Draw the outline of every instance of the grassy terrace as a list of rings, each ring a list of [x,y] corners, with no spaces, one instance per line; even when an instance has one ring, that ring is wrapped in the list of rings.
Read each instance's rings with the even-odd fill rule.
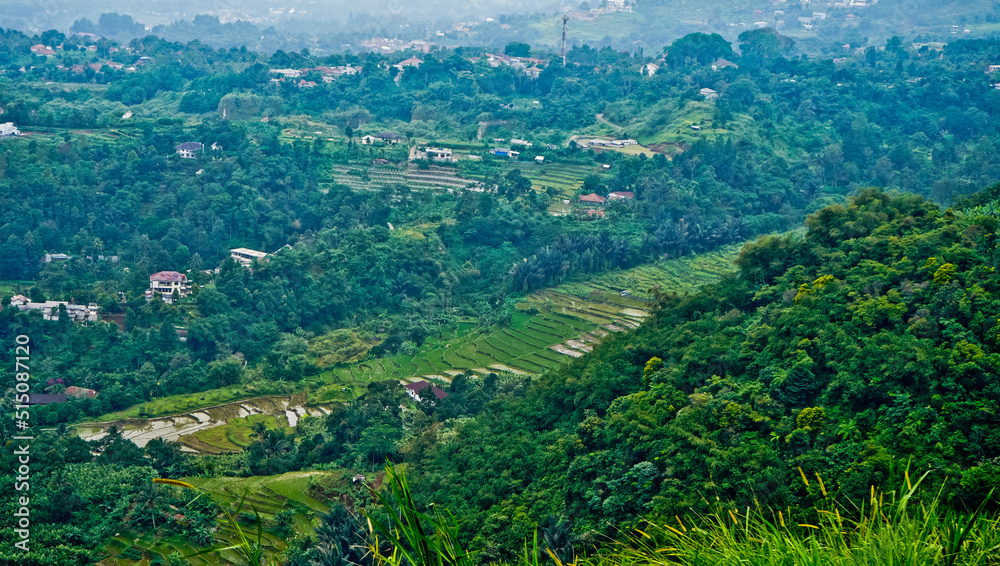
[[[603,336],[637,326],[647,313],[649,296],[646,290],[658,285],[663,292],[688,292],[729,272],[739,247],[734,245],[706,254],[648,264],[542,290],[525,297],[509,326],[481,333],[474,321],[464,321],[428,339],[418,354],[368,360],[328,370],[305,381],[310,404],[344,402],[362,393],[368,381],[430,379],[444,384],[460,372],[470,370],[479,375],[502,370],[536,375],[589,351]],[[285,550],[286,540],[267,530],[273,517],[285,508],[294,511],[294,526],[299,533],[312,534],[317,513],[328,510],[327,502],[349,489],[347,472],[313,472],[242,478],[192,478],[186,479],[222,505],[232,508],[247,493],[244,512],[252,505],[263,518],[267,551],[275,553]],[[122,530],[107,543],[101,566],[148,565],[156,556],[165,557],[176,551],[187,557],[199,550],[181,536],[157,537]],[[209,454],[237,451],[251,442],[251,424],[262,421],[268,428],[290,428],[282,415],[256,415],[232,419],[223,426],[205,429],[185,437],[185,444]],[[200,396],[212,401],[240,394],[238,387],[157,401],[156,410],[189,406]],[[188,558],[188,563],[197,566],[239,564],[239,558],[231,551]],[[237,533],[220,521],[217,539],[233,542]],[[142,552],[143,560],[134,562],[118,557],[130,546]]]
[[[568,283],[530,295],[519,305],[509,327],[480,332],[473,321],[462,322],[428,339],[417,354],[374,359],[331,369],[306,381],[315,391],[313,402],[328,402],[327,396],[342,394],[346,384],[383,380],[411,381],[421,379],[448,381],[455,375],[468,370],[481,375],[494,371],[513,371],[534,374],[541,373],[569,360],[569,356],[581,355],[607,333],[636,327],[648,313],[649,289],[658,286],[665,292],[690,292],[700,285],[713,282],[732,269],[732,264],[740,245],[731,245],[710,253],[659,262],[609,273],[584,281]]]
[[[260,514],[265,530],[263,534],[264,545],[271,553],[286,550],[285,538],[267,530],[275,515],[286,509],[294,511],[293,521],[297,531],[304,534],[312,534],[316,514],[330,510],[327,502],[345,489],[347,484],[342,472],[292,472],[275,476],[262,476],[247,478],[184,478],[217,503],[234,511],[240,499],[246,496],[242,512],[256,511]],[[175,551],[186,557],[204,550],[181,536],[157,537],[125,530],[116,534],[104,548],[108,557],[98,563],[104,566],[134,565],[148,566],[157,555],[163,560]],[[221,553],[208,553],[186,559],[188,564],[196,566],[211,566],[243,563],[232,550]],[[215,546],[235,544],[238,534],[227,524],[220,521]],[[137,562],[118,557],[128,547],[134,547],[142,553],[143,559]],[[256,525],[243,524],[244,531],[256,537]],[[183,515],[183,509],[178,509],[178,513]]]
[[[650,296],[646,291],[658,285],[663,292],[687,293],[702,285],[716,281],[730,270],[740,245],[734,244],[709,253],[668,260],[617,271],[539,291],[524,298],[508,327],[480,333],[474,320],[461,322],[429,338],[416,355],[399,355],[328,368],[321,374],[307,378],[301,384],[279,383],[241,384],[198,393],[165,397],[91,420],[98,422],[182,414],[209,407],[222,406],[266,395],[287,395],[304,390],[310,405],[346,402],[362,394],[370,381],[435,379],[444,382],[467,370],[481,375],[498,371],[512,371],[533,374],[541,373],[586,352],[604,334],[636,327],[645,316]],[[186,438],[200,450],[213,453],[238,449],[248,443],[247,432],[255,417],[236,419],[230,426],[206,429]],[[280,416],[269,427],[287,425]]]

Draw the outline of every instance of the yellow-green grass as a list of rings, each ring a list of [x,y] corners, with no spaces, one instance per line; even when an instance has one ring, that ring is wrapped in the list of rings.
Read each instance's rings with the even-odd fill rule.
[[[337,492],[343,489],[343,472],[310,471],[308,472],[291,472],[274,476],[256,476],[244,478],[223,477],[211,478],[198,477],[183,479],[198,489],[211,495],[213,500],[221,504],[234,505],[246,493],[249,501],[263,505],[257,510],[268,517],[285,508],[292,501],[296,501],[316,512],[325,512],[329,510],[328,504],[311,496],[313,484],[328,492]]]
[[[255,423],[263,423],[268,430],[280,428],[290,435],[293,431],[285,416],[263,415],[251,415],[247,417],[233,419],[224,425],[201,430],[193,434],[181,436],[179,442],[203,453],[218,454],[225,452],[237,452],[252,443],[254,434],[252,428]]]
[[[5,297],[9,298],[18,293],[23,292],[34,285],[34,282],[30,281],[0,281],[0,297]]]
[[[218,405],[241,401],[273,393],[254,384],[242,384],[207,390],[199,393],[175,395],[158,398],[142,404],[136,405],[124,410],[110,413],[88,420],[94,422],[106,422],[127,419],[144,418],[180,414]],[[289,387],[288,394],[293,392]]]
[[[315,485],[324,493],[336,495],[347,485],[342,472],[308,472],[294,472],[273,476],[258,476],[247,478],[222,477],[218,478],[184,478],[188,483],[220,505],[234,511],[240,500],[244,500],[241,512],[259,512],[264,528],[262,543],[269,554],[278,554],[287,548],[286,539],[267,530],[275,515],[286,509],[294,510],[293,525],[300,535],[313,535],[313,519],[319,513],[330,510],[327,501],[313,497]],[[196,554],[204,550],[180,536],[157,536],[148,532],[138,533],[122,530],[107,542],[104,548],[107,557],[98,563],[102,565],[148,564],[154,556],[159,556],[164,559],[175,551],[186,557],[187,563],[196,566],[210,566],[242,563],[234,552]],[[237,537],[231,526],[219,518],[215,547],[236,543]],[[127,548],[133,546],[143,551],[143,561],[134,562],[116,558]],[[241,525],[245,530],[256,536],[255,525]],[[190,492],[191,500],[197,495]]]

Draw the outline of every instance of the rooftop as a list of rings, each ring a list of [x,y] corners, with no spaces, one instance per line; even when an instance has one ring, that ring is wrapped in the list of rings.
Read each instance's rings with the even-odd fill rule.
[[[163,271],[152,274],[150,277],[150,281],[162,281],[173,282],[178,281],[182,282],[187,280],[186,275],[175,271]]]

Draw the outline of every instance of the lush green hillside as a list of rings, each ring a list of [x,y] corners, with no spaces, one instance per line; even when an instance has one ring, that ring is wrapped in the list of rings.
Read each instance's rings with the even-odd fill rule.
[[[998,482],[993,458],[1000,456],[994,425],[998,352],[996,335],[1000,306],[994,299],[999,281],[994,269],[999,222],[993,213],[945,211],[917,197],[866,191],[843,206],[829,207],[808,218],[806,235],[769,236],[744,247],[739,256],[740,274],[686,298],[661,297],[659,310],[637,330],[612,336],[586,355],[532,383],[523,393],[501,397],[479,416],[454,426],[446,442],[423,438],[408,445],[410,469],[422,499],[448,505],[475,542],[503,556],[549,514],[573,520],[579,535],[592,530],[607,534],[644,516],[671,515],[702,508],[717,497],[740,508],[759,504],[776,508],[807,504],[818,495],[799,481],[800,467],[809,478],[820,473],[833,497],[845,502],[866,500],[872,485],[898,487],[901,467],[929,471],[928,484],[941,485],[950,504],[975,506]]]

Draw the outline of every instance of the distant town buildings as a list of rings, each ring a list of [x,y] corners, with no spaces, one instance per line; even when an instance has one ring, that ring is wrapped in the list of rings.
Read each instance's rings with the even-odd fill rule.
[[[146,300],[151,300],[156,295],[160,295],[163,301],[169,304],[173,303],[173,293],[176,291],[179,298],[183,298],[187,296],[191,293],[191,283],[184,274],[173,271],[161,271],[150,276],[150,285],[145,294]]]

